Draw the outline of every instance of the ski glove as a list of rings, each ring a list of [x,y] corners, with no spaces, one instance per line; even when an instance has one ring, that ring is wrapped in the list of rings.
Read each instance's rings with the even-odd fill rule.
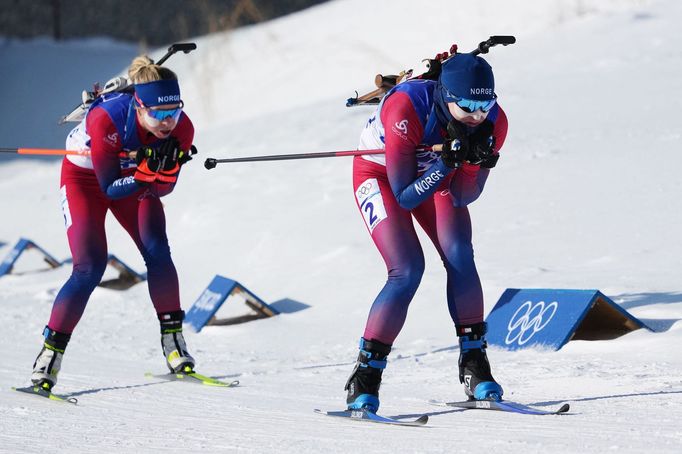
[[[450,121],[447,127],[447,139],[444,141],[441,156],[443,163],[448,167],[452,169],[459,168],[466,159],[469,153],[469,139],[467,136],[467,132],[465,127],[459,123],[454,121]]]
[[[157,181],[164,183],[175,183],[181,166],[192,159],[192,155],[197,154],[197,149],[192,145],[189,151],[185,151],[181,150],[177,141],[173,137],[173,142],[167,145],[170,139],[161,147],[166,146],[165,153],[165,160],[163,165],[157,176]]]
[[[156,180],[157,172],[162,168],[163,162],[163,158],[160,154],[158,149],[150,147],[143,147],[137,150],[135,159],[137,164],[137,168],[134,177],[135,181],[141,184],[146,185],[152,183]]]
[[[493,134],[494,126],[492,122],[488,121],[484,121],[469,137],[469,153],[466,160],[472,164],[479,165],[484,168],[490,168],[494,167],[500,155],[494,153],[495,141]]]
[[[159,150],[160,155],[163,156],[163,162],[157,174],[157,181],[164,183],[176,183],[180,166],[178,161],[183,153],[180,147],[179,143],[175,137],[170,137],[160,145]]]
[[[171,137],[166,140],[157,148],[143,147],[138,150],[136,158],[138,168],[135,174],[135,180],[141,183],[150,183],[156,181],[163,183],[175,183],[179,172],[180,166],[192,159],[192,155],[197,153],[196,147],[192,146],[190,150],[186,152],[180,149],[179,143],[175,137]]]
[[[460,123],[452,120],[447,127],[447,139],[443,142],[442,160],[449,168],[457,168],[461,166],[464,161],[474,165],[479,165],[484,168],[493,168],[500,156],[494,153],[495,140],[493,133],[494,126],[492,122],[488,121],[483,122],[473,133],[469,135],[465,126]]]

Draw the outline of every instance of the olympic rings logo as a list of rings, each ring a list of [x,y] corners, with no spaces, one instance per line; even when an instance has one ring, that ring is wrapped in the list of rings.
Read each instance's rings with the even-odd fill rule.
[[[370,192],[372,188],[372,184],[370,183],[365,183],[360,187],[358,188],[357,192],[361,195],[366,195]]]
[[[511,318],[508,325],[508,333],[504,342],[508,345],[517,342],[519,346],[527,343],[535,334],[547,326],[557,311],[558,305],[556,301],[546,305],[544,301],[540,301],[533,305],[532,301],[527,301],[519,307]]]

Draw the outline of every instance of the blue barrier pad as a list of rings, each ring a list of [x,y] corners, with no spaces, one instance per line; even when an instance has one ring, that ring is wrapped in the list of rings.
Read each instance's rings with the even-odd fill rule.
[[[643,327],[648,329],[645,324],[630,314],[598,290],[546,289],[507,289],[503,294],[487,318],[488,328],[487,340],[489,344],[500,346],[514,350],[534,346],[559,349],[572,339],[589,340],[613,339],[629,332]]]

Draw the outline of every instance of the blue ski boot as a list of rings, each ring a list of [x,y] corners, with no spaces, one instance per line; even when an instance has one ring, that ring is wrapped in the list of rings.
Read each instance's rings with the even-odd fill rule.
[[[346,384],[344,389],[348,391],[347,398],[348,410],[359,410],[364,409],[376,413],[380,404],[378,395],[381,382],[381,377],[387,363],[386,359],[392,347],[377,341],[371,341],[361,338],[360,343],[360,352],[354,369]]]
[[[486,352],[487,344],[485,340],[485,334],[487,330],[487,324],[484,322],[473,325],[457,326],[460,347],[459,366],[459,373],[460,383],[464,384],[465,394],[472,400],[501,400],[503,393],[502,387],[496,382],[491,373],[490,367]]]
[[[195,361],[188,352],[182,331],[182,323],[184,319],[184,312],[183,310],[168,313],[158,314],[161,330],[161,343],[164,356],[166,359],[166,365],[172,373],[186,372],[190,372],[194,370]]]
[[[61,364],[63,355],[71,336],[70,334],[65,334],[52,330],[46,326],[43,333],[45,338],[43,346],[34,363],[31,378],[33,384],[49,391],[56,385],[58,372],[61,368]]]

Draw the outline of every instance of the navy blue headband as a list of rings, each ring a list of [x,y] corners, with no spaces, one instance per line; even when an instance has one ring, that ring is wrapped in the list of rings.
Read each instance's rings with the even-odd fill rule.
[[[179,85],[177,80],[160,80],[145,83],[135,84],[135,92],[138,99],[143,103],[144,107],[151,107],[168,104],[176,104],[181,102]]]

